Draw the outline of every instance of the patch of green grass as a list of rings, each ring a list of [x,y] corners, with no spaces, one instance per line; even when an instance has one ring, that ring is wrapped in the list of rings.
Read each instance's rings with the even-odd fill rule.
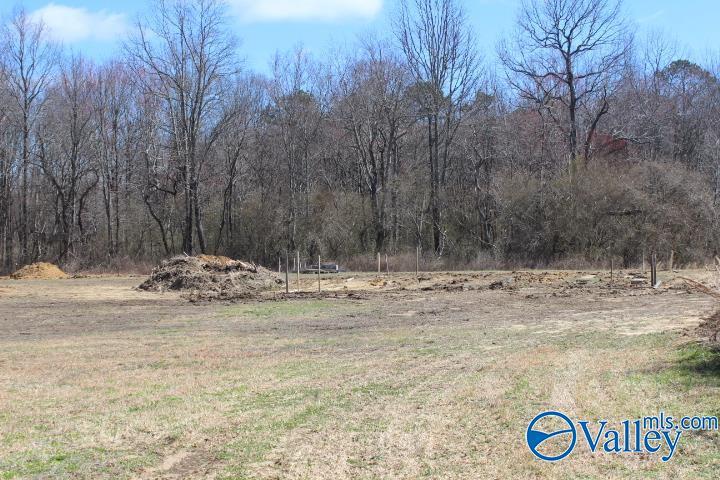
[[[252,412],[259,421],[266,417],[276,416],[283,412],[307,403],[317,403],[326,396],[324,391],[316,388],[296,386],[274,389],[258,392],[250,391],[241,386],[214,393],[213,395],[232,402],[228,414],[234,417],[240,414]]]
[[[279,365],[272,370],[273,377],[278,380],[288,380],[300,377],[312,376],[316,377],[321,368],[318,362],[306,361],[292,361],[290,362],[285,362]]]
[[[654,333],[648,333],[640,335],[624,335],[602,329],[579,332],[575,330],[569,332],[564,335],[549,339],[547,342],[564,350],[582,348],[587,348],[619,351],[634,348],[652,349],[666,345],[670,337],[671,333],[660,332]]]
[[[242,317],[259,318],[261,319],[275,317],[294,317],[303,316],[329,310],[337,311],[338,303],[325,300],[299,300],[297,301],[289,301],[267,302],[254,304],[233,306],[225,308],[220,311],[220,316],[231,317]]]
[[[506,398],[510,399],[519,400],[526,399],[530,390],[530,384],[529,380],[527,376],[519,376],[515,381],[512,387],[505,392]]]
[[[236,399],[244,398],[247,394],[247,387],[244,385],[235,385],[235,386],[215,392],[213,392],[209,395],[220,400],[227,401],[238,400]]]
[[[171,405],[177,405],[183,402],[183,398],[176,396],[165,396],[158,399],[153,399],[147,402],[132,406],[128,408],[128,413],[135,413],[165,407]]]
[[[417,357],[426,356],[443,356],[444,352],[440,348],[436,347],[420,347],[422,348],[417,348],[412,351],[413,356]]]
[[[371,434],[379,432],[386,432],[390,424],[390,420],[385,417],[370,417],[364,416],[361,421],[355,422],[350,422],[347,427],[347,431],[355,433]]]
[[[387,396],[394,397],[401,395],[406,390],[398,385],[371,382],[361,386],[352,388],[352,393],[369,397],[374,399]]]
[[[679,358],[678,367],[685,372],[691,372],[706,378],[712,379],[713,381],[720,380],[720,352],[698,344],[690,344],[682,348],[679,353]]]
[[[306,406],[299,411],[295,412],[288,418],[275,421],[272,426],[276,429],[283,431],[289,431],[306,425],[312,423],[319,423],[323,420],[327,407],[321,404],[312,404]]]
[[[52,477],[71,476],[79,471],[81,465],[95,460],[100,451],[92,450],[64,451],[53,451],[49,453],[41,453],[34,449],[29,451],[19,452],[10,458],[0,459],[0,479],[25,478],[32,476]]]
[[[17,443],[21,443],[29,439],[29,435],[25,432],[8,432],[0,436],[0,439],[3,445],[7,446],[11,446]]]
[[[660,370],[654,375],[654,380],[660,384],[674,387],[686,391],[698,386],[705,386],[715,388],[720,388],[720,353],[698,344],[688,344],[679,349],[667,367]]]

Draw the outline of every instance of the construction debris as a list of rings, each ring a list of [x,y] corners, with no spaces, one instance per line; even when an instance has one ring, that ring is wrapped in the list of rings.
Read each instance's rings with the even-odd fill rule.
[[[692,288],[699,292],[715,298],[720,300],[720,292],[692,279],[685,277],[676,277],[681,280],[682,280],[688,284]]]
[[[68,278],[68,275],[57,266],[53,264],[44,262],[38,262],[22,267],[14,273],[10,275],[11,278],[16,280],[37,279],[63,279]]]
[[[138,287],[143,290],[159,292],[171,290],[185,292],[193,300],[232,299],[252,297],[263,291],[270,290],[284,282],[270,271],[256,264],[222,257],[201,255],[196,257],[182,256],[177,256],[163,262],[152,271],[150,278]]]

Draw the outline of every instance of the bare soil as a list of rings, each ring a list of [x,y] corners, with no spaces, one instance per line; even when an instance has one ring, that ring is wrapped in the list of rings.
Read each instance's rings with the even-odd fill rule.
[[[69,276],[54,264],[43,262],[36,263],[24,266],[9,276],[13,279],[18,280],[24,279],[26,280],[33,279],[43,279],[47,280],[52,279],[61,279],[66,278]]]

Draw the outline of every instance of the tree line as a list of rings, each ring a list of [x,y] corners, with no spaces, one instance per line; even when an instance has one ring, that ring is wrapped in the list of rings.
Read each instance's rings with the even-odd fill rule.
[[[392,31],[387,38],[365,37],[351,48],[318,61],[301,48],[274,55],[268,75],[243,69],[241,44],[221,0],[161,0],[133,27],[117,57],[99,64],[51,41],[46,27],[19,8],[3,20],[0,54],[0,264],[5,272],[40,259],[80,268],[156,260],[174,254],[218,253],[272,265],[287,251],[348,261],[380,252],[399,255],[420,249],[428,259],[466,265],[542,265],[598,262],[611,256],[630,267],[654,250],[681,263],[703,262],[717,253],[720,182],[720,88],[717,62],[692,63],[669,39],[657,34],[638,40],[619,0],[534,0],[521,4],[514,31],[483,56],[462,5],[456,0],[401,0],[392,15]]]

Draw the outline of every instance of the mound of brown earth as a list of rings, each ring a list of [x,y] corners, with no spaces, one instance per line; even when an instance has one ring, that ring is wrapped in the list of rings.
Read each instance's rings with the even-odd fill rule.
[[[218,256],[202,254],[197,256],[201,260],[210,263],[218,264],[222,266],[226,266],[236,261],[226,256]]]
[[[40,262],[28,265],[21,268],[11,275],[11,278],[16,280],[25,279],[61,279],[68,278],[68,275],[55,265],[50,263]]]
[[[720,350],[720,310],[704,320],[697,328],[696,331],[697,336],[706,344],[710,347],[714,349]]]
[[[233,260],[226,257],[203,256],[196,257],[178,256],[164,261],[152,271],[150,278],[140,285],[140,289],[150,291],[164,291],[169,290],[187,292],[191,298],[204,300],[246,298],[271,289],[283,281],[270,271],[260,266],[246,262]]]

